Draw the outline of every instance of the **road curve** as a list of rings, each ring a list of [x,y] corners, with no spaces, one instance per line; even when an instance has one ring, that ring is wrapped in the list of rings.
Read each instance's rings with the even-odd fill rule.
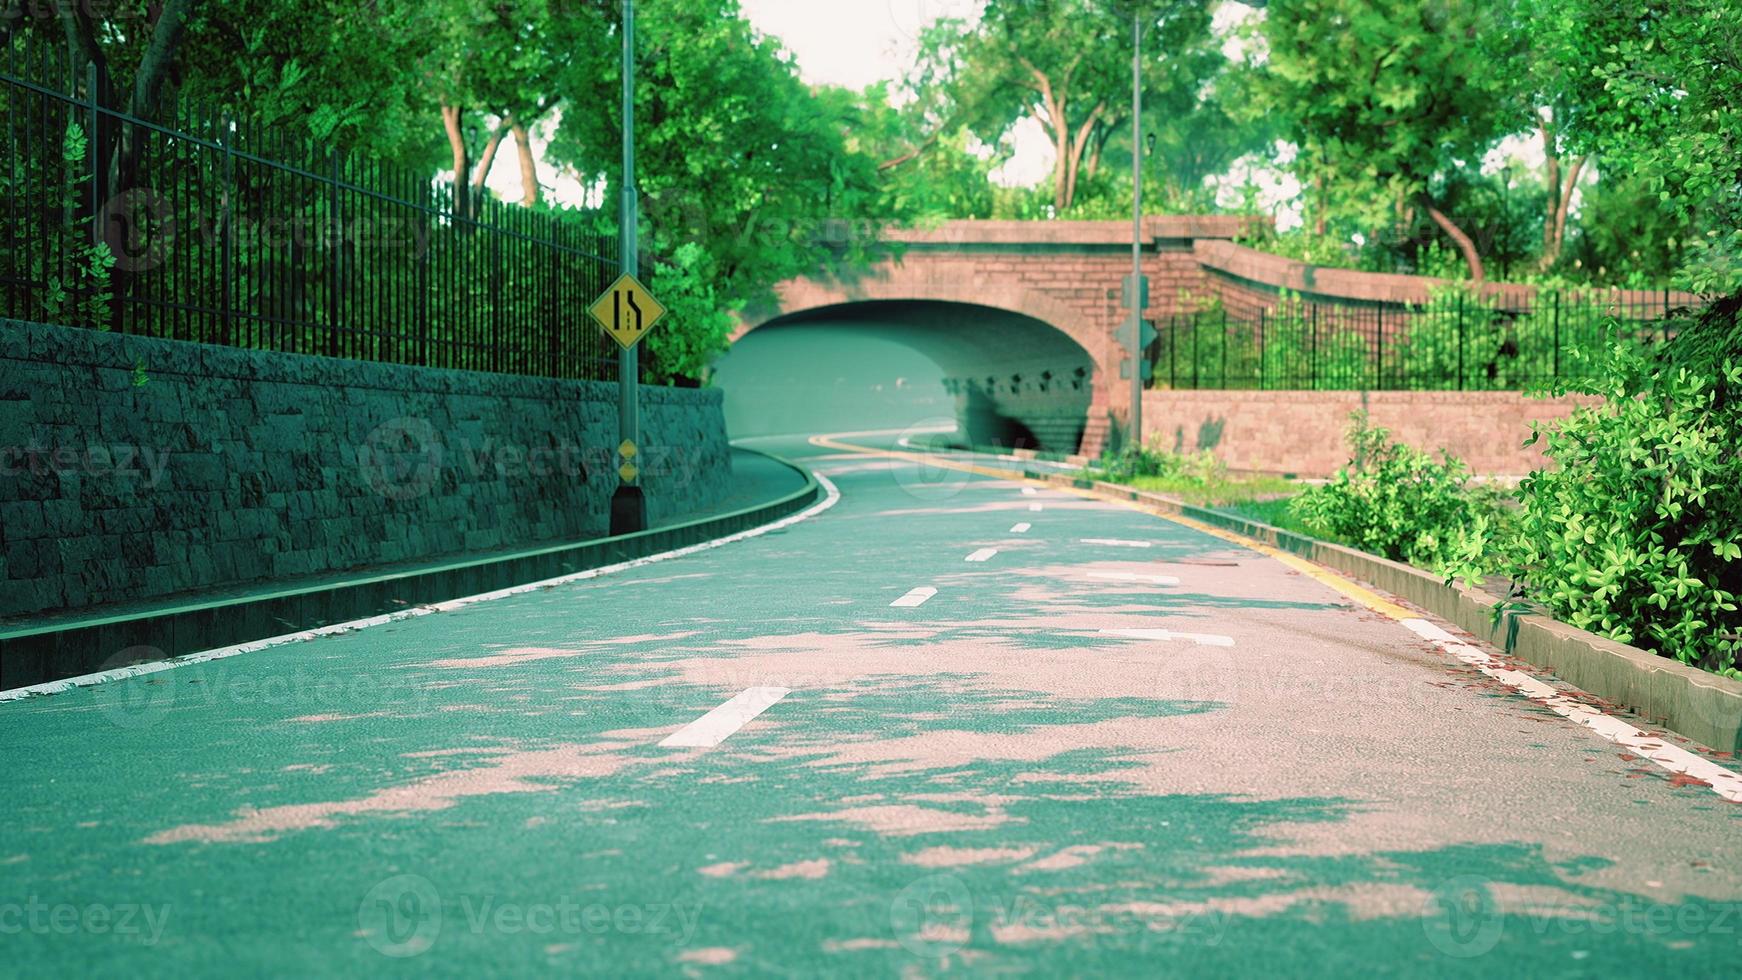
[[[0,705],[11,815],[0,837],[0,926],[8,971],[279,972],[934,973],[960,971],[1557,975],[1627,973],[1733,974],[1742,939],[1742,807],[1565,717],[1549,697],[1595,703],[1562,685],[1533,700],[1496,675],[1517,666],[1385,596],[1134,508],[945,467],[892,448],[896,436],[856,434],[846,441],[759,440],[757,446],[801,459],[839,490],[832,507],[770,533],[593,578],[114,683]],[[1438,629],[1406,629],[1397,612]]]

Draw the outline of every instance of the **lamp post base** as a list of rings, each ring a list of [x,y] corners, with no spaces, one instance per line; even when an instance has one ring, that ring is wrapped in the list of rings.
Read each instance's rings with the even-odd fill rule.
[[[647,521],[645,500],[641,486],[621,485],[616,489],[611,502],[610,535],[615,536],[640,532],[647,529]]]

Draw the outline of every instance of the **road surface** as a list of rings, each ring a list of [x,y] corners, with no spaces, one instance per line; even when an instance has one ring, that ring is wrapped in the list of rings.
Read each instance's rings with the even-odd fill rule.
[[[1043,973],[1735,976],[1742,934],[1742,808],[1518,694],[1360,596],[1267,555],[1122,505],[792,437],[756,444],[803,460],[837,488],[827,505],[769,533],[604,575],[68,693],[0,704],[9,818],[0,841],[0,967],[6,974],[467,973],[583,971],[614,975]],[[846,443],[887,448],[894,435],[856,435]]]

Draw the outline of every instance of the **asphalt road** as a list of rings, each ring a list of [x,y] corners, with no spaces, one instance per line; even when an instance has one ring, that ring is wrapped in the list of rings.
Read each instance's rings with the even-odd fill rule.
[[[1742,930],[1742,808],[1527,698],[1352,593],[1256,551],[1126,507],[894,458],[779,439],[757,445],[803,459],[839,489],[828,508],[767,534],[606,575],[70,693],[0,704],[8,815],[0,835],[0,974],[389,974],[541,972],[922,975],[955,972],[1331,975],[1735,975]]]

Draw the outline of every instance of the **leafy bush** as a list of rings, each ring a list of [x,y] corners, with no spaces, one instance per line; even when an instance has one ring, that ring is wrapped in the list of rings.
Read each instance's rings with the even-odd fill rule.
[[[1293,500],[1292,510],[1309,529],[1375,554],[1439,572],[1469,569],[1472,543],[1485,539],[1502,515],[1494,493],[1471,488],[1469,470],[1459,459],[1446,452],[1437,460],[1429,453],[1392,440],[1388,429],[1371,426],[1365,412],[1354,412],[1347,438],[1354,457],[1325,484],[1307,489]]]
[[[1742,336],[1737,326],[1738,297],[1715,304],[1656,357],[1629,345],[1615,345],[1596,360],[1599,376],[1563,388],[1604,397],[1603,403],[1536,430],[1557,466],[1534,474],[1521,485],[1518,532],[1499,542],[1507,569],[1526,595],[1567,623],[1734,677],[1742,622],[1736,599],[1742,587]]]
[[[1132,446],[1102,457],[1097,468],[1104,480],[1121,483],[1141,478],[1180,478],[1189,483],[1206,484],[1223,480],[1226,475],[1226,466],[1208,450],[1187,454],[1175,453],[1159,448],[1159,442],[1154,442],[1148,447]]]
[[[706,377],[709,362],[727,349],[735,321],[732,308],[718,299],[714,261],[700,245],[688,242],[675,249],[669,260],[660,262],[649,286],[669,311],[666,319],[646,336],[645,345],[649,355],[648,379],[655,384],[696,384]]]

